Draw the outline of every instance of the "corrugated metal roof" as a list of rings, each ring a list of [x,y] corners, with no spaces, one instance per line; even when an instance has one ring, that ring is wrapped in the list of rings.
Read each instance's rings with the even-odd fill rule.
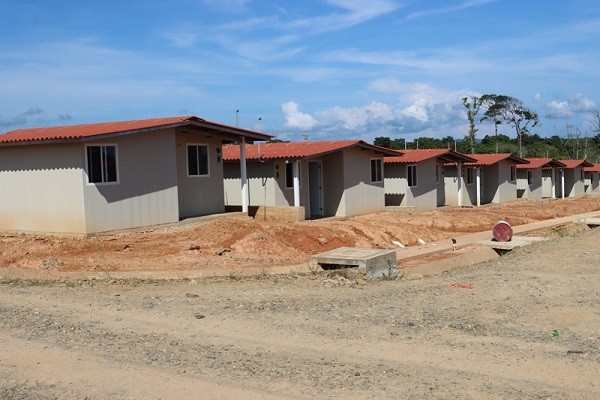
[[[553,158],[525,158],[525,160],[529,161],[529,164],[521,164],[516,166],[517,169],[535,169],[540,168],[561,167],[565,167],[565,164]]]
[[[63,126],[23,129],[11,131],[4,134],[0,134],[0,143],[37,142],[70,140],[111,134],[133,132],[156,129],[166,127],[192,125],[229,133],[231,134],[245,136],[258,140],[266,140],[271,138],[271,135],[228,126],[208,121],[198,117],[192,116],[182,116],[180,117],[173,117],[126,121]]]
[[[411,150],[402,150],[403,155],[398,157],[387,157],[384,159],[385,163],[415,163],[434,158],[439,158],[449,162],[456,162],[460,161],[467,162],[474,162],[476,159],[450,149],[413,149]]]
[[[589,167],[585,167],[584,170],[586,172],[600,172],[600,164],[594,164],[593,166]]]
[[[487,166],[492,165],[504,160],[509,160],[515,162],[515,164],[529,164],[526,160],[517,156],[507,153],[502,153],[498,154],[474,154],[470,156],[474,158],[478,161],[471,163],[465,163],[465,166]]]
[[[564,168],[571,169],[576,168],[580,166],[587,167],[592,167],[595,165],[585,160],[558,160],[567,166]]]
[[[246,159],[276,159],[289,158],[294,159],[312,157],[352,147],[358,147],[375,151],[387,155],[398,155],[403,153],[382,147],[370,144],[361,140],[338,140],[334,141],[295,142],[283,143],[271,143],[246,145]],[[223,147],[223,159],[227,161],[236,160],[240,159],[240,145],[227,145]]]

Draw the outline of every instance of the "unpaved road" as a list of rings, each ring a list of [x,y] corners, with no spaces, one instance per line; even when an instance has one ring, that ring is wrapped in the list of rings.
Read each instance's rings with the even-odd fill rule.
[[[0,399],[456,399],[600,399],[600,228],[516,251],[499,259],[425,279],[370,282],[334,275],[288,276],[153,283],[133,281],[68,283],[4,282],[0,285]]]

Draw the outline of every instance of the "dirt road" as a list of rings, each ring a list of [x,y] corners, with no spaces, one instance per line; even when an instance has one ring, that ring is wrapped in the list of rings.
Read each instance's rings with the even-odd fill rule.
[[[337,275],[288,276],[161,283],[127,282],[44,283],[4,282],[0,285],[0,398],[5,399],[349,399],[600,399],[600,261],[600,228],[577,236],[560,238],[521,249],[496,260],[421,280],[366,282]]]

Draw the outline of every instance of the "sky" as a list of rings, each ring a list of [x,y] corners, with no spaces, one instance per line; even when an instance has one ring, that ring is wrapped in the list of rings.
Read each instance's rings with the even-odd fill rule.
[[[301,1],[263,0],[82,1],[0,0],[0,132],[31,127],[65,125],[186,115],[195,115],[210,121],[266,132],[284,140],[327,140],[357,138],[370,141],[379,136],[411,140],[417,137],[464,137],[469,130],[461,97],[494,93],[516,97],[541,117],[533,132],[543,136],[566,135],[568,125],[585,135],[593,135],[590,120],[593,111],[600,109],[600,3],[596,0],[305,0]],[[478,124],[478,137],[494,133],[491,123]],[[515,136],[510,127],[499,126],[499,133]]]

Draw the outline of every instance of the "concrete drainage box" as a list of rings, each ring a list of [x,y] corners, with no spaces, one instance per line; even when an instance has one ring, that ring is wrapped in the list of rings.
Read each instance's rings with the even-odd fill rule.
[[[370,278],[382,278],[396,275],[396,252],[392,250],[355,248],[343,247],[315,255],[310,262],[314,266],[319,266],[324,269],[338,269],[352,267],[358,267],[360,271]]]

